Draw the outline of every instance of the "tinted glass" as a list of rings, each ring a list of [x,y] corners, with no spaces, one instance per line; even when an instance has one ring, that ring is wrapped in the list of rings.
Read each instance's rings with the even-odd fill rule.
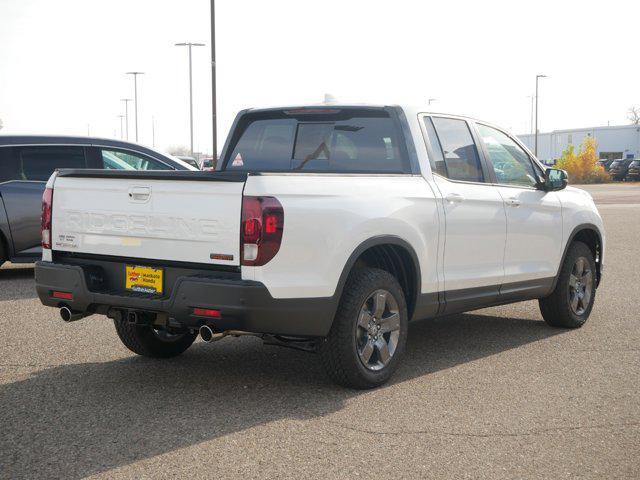
[[[448,177],[442,148],[434,127],[431,117],[424,117],[424,121],[428,137],[432,152],[429,159],[432,171],[446,177]]]
[[[334,114],[300,115],[294,118],[287,118],[286,112],[274,112],[274,118],[247,118],[247,125],[238,127],[243,130],[226,161],[224,170],[258,171],[378,172],[402,173],[411,171],[401,145],[402,138],[399,134],[394,121],[385,110],[353,113],[336,109]]]
[[[480,163],[477,149],[466,121],[457,119],[434,117],[433,121],[437,135],[441,145],[445,163],[448,179],[477,182],[482,182],[484,178]]]
[[[478,129],[480,136],[488,154],[489,160],[493,167],[498,183],[503,184],[535,187],[538,182],[530,159],[524,150],[505,134],[493,128],[481,124],[477,124]]]
[[[6,181],[18,179],[17,163],[15,160],[15,148],[7,147],[2,147],[0,150],[0,182],[4,182]]]
[[[84,147],[68,147],[46,146],[41,146],[37,147],[23,147],[18,149],[17,166],[17,179],[22,180],[47,181],[55,169],[72,168],[86,168],[84,152]]]
[[[101,155],[104,169],[129,170],[173,170],[173,168],[161,162],[146,156],[136,154],[130,151],[118,150],[113,150],[101,149]]]

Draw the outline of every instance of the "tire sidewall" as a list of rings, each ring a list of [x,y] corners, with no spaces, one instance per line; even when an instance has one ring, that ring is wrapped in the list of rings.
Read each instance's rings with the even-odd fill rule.
[[[358,370],[360,376],[364,378],[368,384],[369,383],[378,385],[387,381],[395,370],[405,350],[408,333],[408,315],[406,303],[403,292],[395,278],[385,271],[380,271],[385,275],[380,275],[380,280],[370,285],[365,289],[360,289],[358,306],[343,313],[347,314],[351,322],[350,335],[350,352],[352,359]],[[358,354],[356,335],[358,318],[362,307],[365,302],[373,292],[380,289],[388,291],[394,298],[398,304],[400,319],[400,330],[397,347],[388,364],[381,369],[376,371],[366,368],[362,362]]]
[[[560,294],[566,309],[567,314],[576,326],[581,326],[586,322],[593,308],[595,302],[597,275],[596,265],[591,251],[583,242],[576,242],[571,249],[567,256],[560,281],[562,282],[559,286],[560,290]],[[575,262],[581,257],[586,258],[593,273],[593,282],[591,294],[591,298],[589,304],[582,315],[577,315],[571,307],[569,297],[570,289],[569,282]]]

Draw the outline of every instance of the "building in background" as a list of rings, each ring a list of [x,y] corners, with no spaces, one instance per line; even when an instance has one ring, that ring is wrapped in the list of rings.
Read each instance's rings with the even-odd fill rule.
[[[555,130],[550,133],[538,133],[538,158],[546,163],[550,164],[560,157],[569,144],[573,145],[577,150],[586,137],[590,136],[596,139],[598,157],[602,159],[640,158],[640,125],[623,125],[559,130]],[[525,134],[517,136],[533,153],[535,140],[533,134]]]

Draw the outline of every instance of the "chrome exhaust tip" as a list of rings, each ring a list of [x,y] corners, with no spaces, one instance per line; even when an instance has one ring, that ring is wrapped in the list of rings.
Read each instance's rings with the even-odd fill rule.
[[[66,322],[70,322],[74,321],[79,320],[87,316],[88,314],[81,312],[76,312],[72,311],[69,307],[64,306],[59,309],[62,320]]]
[[[214,333],[212,329],[208,326],[204,325],[200,327],[199,331],[200,337],[201,335],[202,340],[208,343],[212,342],[214,339]]]

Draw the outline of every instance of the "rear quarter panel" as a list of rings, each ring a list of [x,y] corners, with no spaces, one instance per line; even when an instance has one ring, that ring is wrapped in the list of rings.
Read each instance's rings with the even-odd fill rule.
[[[348,259],[358,246],[367,240],[382,235],[399,237],[412,247],[419,258],[421,277],[421,289],[423,293],[437,291],[437,276],[438,212],[433,192],[423,177],[410,175],[265,174],[249,177],[243,194],[274,196],[281,202],[284,210],[284,229],[281,247],[277,255],[263,267],[242,267],[242,278],[263,282],[274,298],[328,297],[333,295]]]

